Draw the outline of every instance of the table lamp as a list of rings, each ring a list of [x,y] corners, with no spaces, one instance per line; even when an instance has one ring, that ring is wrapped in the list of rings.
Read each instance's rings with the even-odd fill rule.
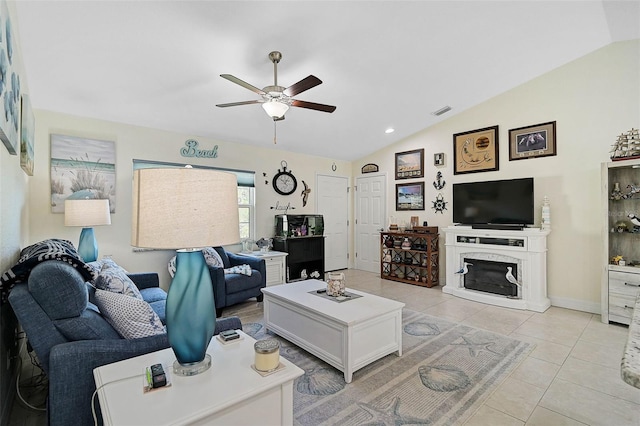
[[[136,247],[158,249],[177,249],[176,262],[176,271],[169,288],[166,304],[166,325],[169,342],[177,359],[173,366],[173,373],[184,376],[198,375],[211,367],[211,357],[206,351],[215,329],[215,304],[211,278],[201,248],[232,244],[240,242],[237,188],[237,179],[234,174],[207,169],[188,168],[139,169],[134,171],[133,190],[132,245]]]
[[[98,259],[98,245],[94,233],[93,226],[107,225],[111,224],[109,201],[108,199],[83,199],[71,200],[67,199],[65,202],[65,215],[64,220],[65,226],[82,226],[78,247],[78,252],[84,262],[92,262]]]

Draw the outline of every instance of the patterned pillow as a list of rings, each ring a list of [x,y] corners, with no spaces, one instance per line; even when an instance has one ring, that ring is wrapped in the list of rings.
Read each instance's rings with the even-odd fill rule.
[[[96,303],[104,317],[121,336],[126,339],[132,339],[146,337],[165,333],[166,331],[160,319],[147,302],[127,295],[101,290],[96,290],[95,298]]]
[[[225,267],[222,259],[216,250],[211,247],[203,248],[203,253],[206,262],[208,266],[215,267]]]
[[[246,264],[242,264],[244,265],[238,265],[230,268],[224,269],[224,273],[227,274],[241,274],[249,276],[251,276],[252,272],[252,270],[250,266]]]
[[[125,270],[119,266],[111,259],[105,259],[101,270],[95,281],[95,287],[99,289],[127,295],[142,300],[142,296],[134,283],[127,275]]]
[[[219,254],[211,247],[207,247],[202,250],[205,261],[208,266],[215,267],[223,267],[223,262]],[[171,276],[174,277],[176,269],[176,255],[169,260],[168,266],[168,270]]]

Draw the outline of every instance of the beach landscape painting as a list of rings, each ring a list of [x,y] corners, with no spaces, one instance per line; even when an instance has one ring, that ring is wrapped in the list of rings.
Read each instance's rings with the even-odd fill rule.
[[[53,213],[64,213],[64,200],[69,199],[109,199],[111,213],[115,213],[115,185],[116,181],[115,158],[115,142],[91,139],[64,135],[52,134],[50,139],[51,147],[51,208]]]

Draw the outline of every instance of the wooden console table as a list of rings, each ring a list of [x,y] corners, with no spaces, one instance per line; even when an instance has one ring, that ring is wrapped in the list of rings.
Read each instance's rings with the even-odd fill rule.
[[[439,285],[439,258],[438,227],[429,227],[429,232],[422,233],[414,232],[381,232],[381,278],[422,286],[431,287]],[[407,241],[410,248],[403,248],[402,243]]]

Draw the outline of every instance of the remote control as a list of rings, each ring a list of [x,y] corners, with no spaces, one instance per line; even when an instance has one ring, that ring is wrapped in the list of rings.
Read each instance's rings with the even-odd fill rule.
[[[234,330],[228,330],[220,333],[221,340],[228,341],[237,339],[241,336]]]

